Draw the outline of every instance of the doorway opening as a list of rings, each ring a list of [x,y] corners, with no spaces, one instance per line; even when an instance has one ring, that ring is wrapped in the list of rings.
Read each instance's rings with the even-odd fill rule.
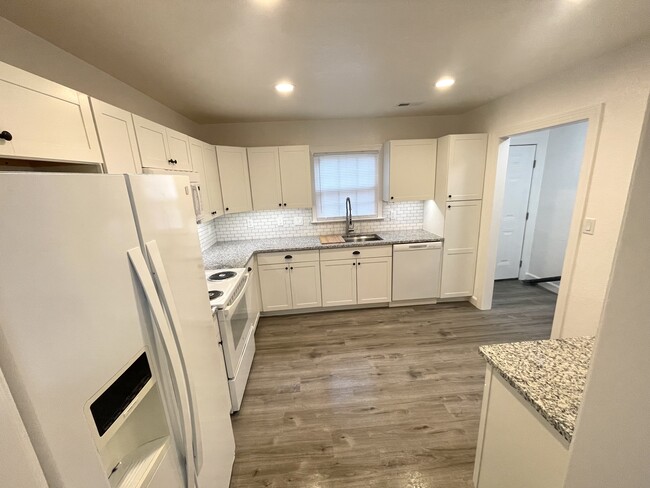
[[[502,208],[499,225],[499,234],[494,281],[517,280],[524,285],[537,285],[558,295],[562,281],[562,272],[576,200],[587,135],[588,121],[584,120],[510,136]]]

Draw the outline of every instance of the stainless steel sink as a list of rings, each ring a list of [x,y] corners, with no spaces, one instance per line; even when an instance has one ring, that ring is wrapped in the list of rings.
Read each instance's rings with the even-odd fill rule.
[[[379,241],[383,240],[379,235],[375,234],[360,234],[356,235],[341,235],[345,242],[361,242],[359,243],[366,242]]]

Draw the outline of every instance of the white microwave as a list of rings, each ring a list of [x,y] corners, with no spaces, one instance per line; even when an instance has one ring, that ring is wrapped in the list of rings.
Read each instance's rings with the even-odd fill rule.
[[[162,175],[185,176],[190,178],[190,187],[186,191],[191,193],[197,223],[201,222],[203,210],[203,196],[201,190],[199,172],[192,172],[169,170],[161,169],[143,168],[143,174],[150,174]]]

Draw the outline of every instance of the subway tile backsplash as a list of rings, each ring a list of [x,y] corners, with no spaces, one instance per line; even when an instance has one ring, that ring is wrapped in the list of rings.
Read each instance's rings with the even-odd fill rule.
[[[219,217],[208,223],[199,225],[199,234],[203,250],[217,242],[235,240],[241,240],[280,237],[311,236],[335,234],[342,234],[345,230],[345,222],[311,224],[312,209],[282,209],[231,214]],[[401,230],[414,230],[422,228],[423,218],[423,202],[419,201],[412,202],[383,203],[384,220],[380,220],[355,222],[355,230],[364,233]]]

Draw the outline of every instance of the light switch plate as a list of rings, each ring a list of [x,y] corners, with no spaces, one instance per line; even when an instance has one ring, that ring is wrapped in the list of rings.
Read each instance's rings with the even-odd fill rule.
[[[293,222],[294,226],[299,226],[303,225],[303,218],[301,217],[294,217]]]
[[[582,228],[583,233],[590,235],[594,235],[595,229],[596,219],[592,218],[585,218],[583,222],[583,230]]]

